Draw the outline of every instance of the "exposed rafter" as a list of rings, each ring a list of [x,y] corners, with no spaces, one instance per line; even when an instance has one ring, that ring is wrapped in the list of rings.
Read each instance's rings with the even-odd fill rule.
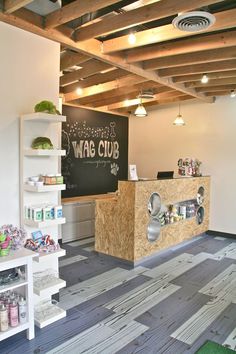
[[[90,59],[90,57],[86,55],[83,54],[70,51],[67,51],[61,55],[60,62],[60,70],[62,71],[72,66],[81,64]]]
[[[199,8],[203,6],[206,6],[212,3],[220,2],[221,0],[213,1],[215,0],[190,0],[192,1],[184,0],[166,0],[164,1],[157,1],[149,5],[143,6],[139,8],[123,13],[111,18],[104,19],[99,22],[85,27],[80,29],[76,34],[76,40],[80,41],[89,39],[128,28],[145,23],[151,21],[160,19],[181,12],[185,12],[194,8]]]
[[[45,27],[48,28],[53,28],[68,22],[81,16],[88,13],[98,10],[102,8],[113,4],[117,2],[118,1],[112,0],[85,0],[87,1],[76,0],[67,5],[66,5],[50,14],[46,16],[45,23]]]
[[[25,6],[33,1],[34,0],[5,0],[4,3],[4,10],[6,13],[10,13],[14,12],[19,9]]]
[[[156,58],[161,58],[169,56],[208,50],[220,48],[225,48],[233,46],[236,46],[236,29],[229,32],[205,35],[203,40],[202,36],[197,36],[191,39],[187,38],[162,44],[155,44],[148,47],[148,50],[143,50],[143,48],[138,48],[127,51],[126,55],[126,59],[128,63],[133,63],[135,62],[148,60]]]
[[[143,68],[147,70],[156,70],[156,69],[172,67],[187,65],[201,63],[206,63],[224,60],[232,59],[236,58],[236,47],[230,47],[228,48],[223,48],[219,49],[207,50],[202,52],[198,52],[185,54],[176,55],[167,57],[148,60],[143,63]]]
[[[191,32],[181,31],[173,27],[172,24],[142,31],[136,33],[136,41],[133,45],[133,47],[138,47],[145,46],[150,44],[162,42],[179,38],[182,38],[199,34],[199,32]],[[216,22],[212,26],[208,28],[206,32],[209,32],[226,29],[235,27],[236,19],[236,9],[225,11],[214,14],[216,18]],[[128,40],[130,36],[126,35],[118,38],[108,40],[103,43],[103,52],[107,54],[108,53],[120,51],[125,50],[131,48]],[[205,33],[202,30],[201,33]]]

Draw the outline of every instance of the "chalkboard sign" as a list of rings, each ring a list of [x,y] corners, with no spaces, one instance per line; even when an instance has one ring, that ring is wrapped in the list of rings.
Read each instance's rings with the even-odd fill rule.
[[[127,179],[128,171],[128,118],[126,117],[64,105],[63,108],[63,115],[67,116],[67,121],[62,124],[62,146],[66,151],[66,156],[62,158],[62,172],[66,185],[66,190],[62,192],[62,197],[70,197],[95,194],[101,194],[109,192],[114,192],[117,188],[117,181],[123,179]]]

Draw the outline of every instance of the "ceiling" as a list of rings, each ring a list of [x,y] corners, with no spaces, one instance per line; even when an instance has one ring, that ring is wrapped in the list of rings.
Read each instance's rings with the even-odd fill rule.
[[[56,0],[6,0],[1,2],[0,20],[51,39],[61,43],[61,64],[60,91],[66,103],[124,114],[133,112],[140,100],[139,94],[150,90],[153,98],[142,98],[145,107],[195,99],[211,103],[219,96],[229,95],[236,87],[236,0],[215,1],[211,0],[124,0],[120,1],[104,0],[66,0],[62,0],[60,8]],[[196,32],[179,30],[173,26],[172,21],[178,14],[191,11],[204,11],[215,16],[215,22],[206,29]],[[201,83],[202,74],[207,74],[209,79],[208,83]],[[44,3],[49,5],[48,13],[42,9]],[[131,32],[135,42],[129,43]]]

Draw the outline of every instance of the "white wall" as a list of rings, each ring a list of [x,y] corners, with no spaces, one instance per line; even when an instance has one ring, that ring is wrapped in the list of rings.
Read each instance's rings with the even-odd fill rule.
[[[59,44],[0,22],[0,225],[7,223],[19,224],[19,117],[21,114],[33,112],[34,105],[44,99],[48,99],[58,104],[59,78]]]
[[[130,136],[129,145],[129,162],[137,165],[138,173],[140,177],[156,177],[157,170],[173,170],[177,171],[177,162],[180,157],[194,157],[198,158],[203,162],[202,167],[203,174],[212,175],[210,229],[230,233],[236,234],[236,100],[229,97],[222,97],[213,104],[209,104],[201,102],[189,102],[181,103],[181,112],[186,122],[186,126],[182,127],[173,126],[172,123],[178,112],[178,103],[153,110],[148,109],[149,113],[148,117],[144,118],[131,117],[129,131]]]

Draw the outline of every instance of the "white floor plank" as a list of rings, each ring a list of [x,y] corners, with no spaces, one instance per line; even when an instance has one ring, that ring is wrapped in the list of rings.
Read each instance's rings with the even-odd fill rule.
[[[89,246],[91,247],[86,247],[82,249],[89,252],[91,252],[95,250],[95,247],[93,246]]]
[[[213,238],[216,240],[225,241],[226,239],[226,238],[218,236]]]
[[[236,260],[236,242],[232,242],[227,246],[222,249],[216,253],[214,255],[216,260],[218,258],[220,260],[225,257],[228,258]]]
[[[59,267],[61,267],[69,265],[79,261],[87,259],[88,258],[82,255],[76,255],[76,256],[63,259],[59,259]]]
[[[236,351],[236,327],[229,335],[226,339],[222,345],[235,351]]]
[[[128,270],[120,268],[116,268],[101,274],[97,276],[62,290],[60,293],[60,307],[67,310],[101,294],[113,288],[134,278],[138,275],[144,273],[148,269],[140,266],[132,270]]]
[[[91,238],[88,238],[81,240],[76,241],[66,244],[73,247],[81,246],[92,242],[95,242],[95,238],[93,237],[89,237]]]
[[[167,281],[170,281],[181,275],[207,259],[212,258],[213,258],[213,255],[206,253],[203,252],[196,255],[195,256],[190,254],[184,253],[148,271],[144,274],[150,277],[158,279],[160,278]]]
[[[232,285],[231,284],[236,282],[236,265],[232,264],[226,269],[218,275],[202,288],[198,291],[201,293],[211,296],[216,296],[220,293],[222,293],[222,291],[227,292],[228,287]]]
[[[110,316],[103,321],[106,325],[112,328],[117,330],[122,328],[128,323],[133,320],[159,303],[168,297],[175,292],[181,288],[173,284],[165,284],[157,283],[153,280],[146,283],[146,288],[140,289],[136,288],[136,293],[133,291],[121,296],[117,299],[109,303],[106,307],[112,310],[117,313]]]
[[[108,354],[115,353],[134,339],[146,331],[149,328],[141,324],[135,322],[131,322],[120,331],[116,331],[104,325],[98,324],[83,332],[64,343],[58,347],[48,352],[47,354],[89,354]]]

